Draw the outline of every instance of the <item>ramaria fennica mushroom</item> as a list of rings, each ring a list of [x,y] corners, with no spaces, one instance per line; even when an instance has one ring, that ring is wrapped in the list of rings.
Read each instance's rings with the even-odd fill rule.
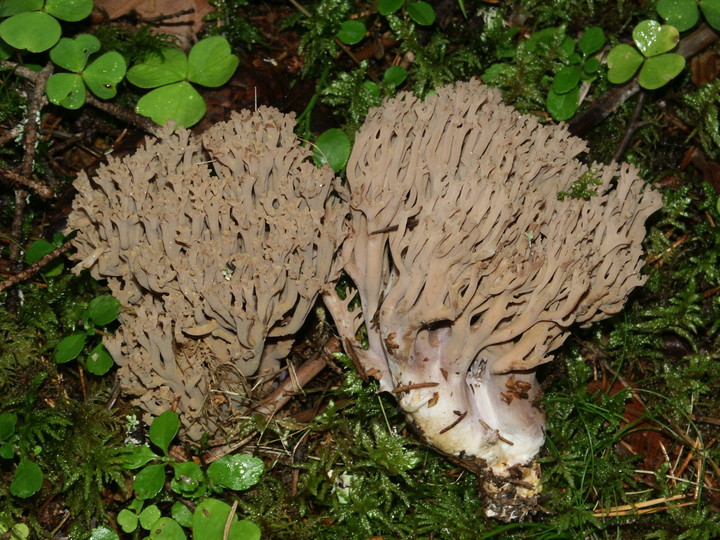
[[[343,246],[349,262],[344,267],[356,286],[364,313],[349,310],[350,301],[328,290],[324,297],[347,347],[366,374],[380,380],[380,389],[394,393],[409,420],[426,441],[446,454],[476,459],[489,471],[484,487],[489,496],[488,514],[505,519],[515,519],[531,508],[538,490],[537,467],[531,465],[544,440],[544,415],[538,407],[537,367],[553,358],[550,352],[564,342],[573,323],[586,325],[618,313],[632,289],[645,281],[640,272],[645,220],[661,205],[659,194],[646,188],[631,165],[585,166],[575,158],[586,149],[585,142],[569,135],[565,127],[545,125],[502,104],[499,93],[474,81],[441,88],[423,100],[404,92],[371,111],[357,135],[347,170],[352,212],[351,233]],[[561,192],[573,193],[580,179],[597,193],[584,198],[558,197]],[[361,348],[354,335],[364,322],[369,346]]]
[[[218,124],[204,134],[202,142],[186,130],[166,128],[161,136],[125,159],[111,158],[91,180],[82,173],[74,183],[78,191],[68,223],[68,230],[76,230],[77,270],[88,267],[95,278],[106,278],[113,293],[127,308],[122,313],[120,330],[105,342],[118,364],[121,385],[145,411],[158,415],[176,402],[190,437],[196,438],[241,407],[242,391],[230,384],[257,373],[275,369],[278,360],[287,355],[294,334],[300,329],[319,292],[338,277],[341,265],[337,252],[347,232],[346,207],[328,195],[336,187],[329,168],[317,169],[310,159],[311,151],[300,146],[293,132],[294,119],[264,106],[254,113],[235,114],[230,122]],[[214,415],[202,414],[211,405]]]

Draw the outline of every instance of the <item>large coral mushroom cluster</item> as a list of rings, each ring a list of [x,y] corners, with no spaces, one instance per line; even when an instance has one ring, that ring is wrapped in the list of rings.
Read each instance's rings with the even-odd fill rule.
[[[538,453],[544,438],[544,418],[536,402],[538,391],[534,368],[553,358],[549,353],[565,340],[572,323],[588,324],[619,312],[629,292],[645,280],[640,273],[645,219],[661,205],[658,194],[647,189],[633,168],[595,165],[592,171],[575,158],[586,148],[584,142],[569,135],[565,127],[547,126],[502,104],[499,93],[472,81],[442,88],[424,100],[405,92],[371,111],[357,135],[346,173],[351,193],[352,231],[344,246],[348,259],[345,268],[357,287],[364,313],[362,322],[330,290],[325,299],[336,321],[354,320],[354,324],[338,326],[366,373],[379,379],[381,390],[394,392],[407,416],[427,441],[445,453],[483,460],[495,475],[524,481],[529,496],[536,481],[534,470],[510,471],[514,466],[527,463]],[[596,194],[587,198],[558,197],[558,192],[571,191],[574,182],[596,174]],[[360,322],[365,324],[369,346],[363,350],[351,334]]]
[[[318,168],[311,162],[309,149],[301,148],[293,132],[294,120],[273,109],[262,108],[256,113],[245,112],[207,131],[201,141],[186,130],[166,129],[161,137],[123,160],[113,158],[91,179],[82,173],[75,183],[78,193],[67,229],[79,231],[74,242],[81,263],[77,268],[89,268],[95,278],[106,278],[113,293],[128,309],[122,310],[120,330],[105,342],[119,365],[121,385],[147,411],[158,415],[176,401],[191,438],[200,436],[205,429],[212,429],[219,418],[201,414],[209,398],[229,415],[240,406],[230,402],[238,392],[222,392],[229,381],[272,369],[288,352],[294,334],[299,330],[320,291],[337,279],[341,265],[337,252],[346,234],[345,208],[329,195],[335,184],[332,170]]]
[[[348,351],[367,375],[378,378],[381,389],[395,393],[403,410],[422,437],[442,452],[476,460],[489,473],[484,485],[492,500],[487,511],[507,519],[523,514],[537,492],[537,469],[525,466],[537,455],[544,438],[544,418],[536,402],[539,392],[535,371],[566,338],[571,324],[589,324],[618,312],[632,289],[643,283],[641,249],[646,218],[661,205],[658,194],[646,188],[633,167],[595,165],[590,169],[577,159],[586,145],[559,126],[546,126],[501,104],[499,93],[474,81],[445,87],[423,100],[404,92],[371,112],[358,134],[347,169],[349,207],[330,191],[342,192],[329,170],[314,168],[292,132],[293,120],[269,109],[240,115],[209,130],[201,142],[185,131],[169,132],[128,158],[110,161],[92,181],[83,175],[76,182],[79,193],[67,228],[78,229],[77,256],[96,278],[107,278],[114,294],[127,306],[119,333],[106,341],[119,365],[123,387],[138,396],[141,406],[156,415],[176,399],[186,421],[198,417],[204,401],[232,371],[247,375],[272,367],[283,356],[320,291]],[[340,297],[332,286],[343,267],[358,291]],[[596,192],[558,198],[560,191],[574,193],[581,178]],[[217,420],[207,416],[188,433],[194,437]],[[366,349],[356,339],[363,324],[369,341]],[[362,310],[352,303],[359,294]]]

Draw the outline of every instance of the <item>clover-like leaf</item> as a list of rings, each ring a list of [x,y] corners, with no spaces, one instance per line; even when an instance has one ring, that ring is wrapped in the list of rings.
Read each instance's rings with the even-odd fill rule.
[[[89,56],[93,53],[99,50],[101,46],[100,42],[96,37],[89,34],[80,34],[75,39],[63,38],[50,50],[50,58],[54,63],[63,68],[76,73],[82,71],[86,64]]]
[[[639,84],[644,88],[652,90],[662,87],[679,74],[685,68],[685,59],[682,55],[675,53],[668,53],[662,55],[656,56],[646,59],[638,77]]]
[[[218,87],[226,83],[234,73],[239,63],[239,58],[231,52],[230,44],[223,36],[213,36],[202,40],[193,46],[188,56],[187,80],[208,87]]]
[[[46,12],[61,20],[73,22],[79,21],[89,16],[93,8],[93,0],[46,0],[44,8]]]
[[[694,0],[659,0],[656,6],[657,13],[664,19],[667,24],[674,26],[681,32],[693,27],[698,22],[699,16],[699,10],[697,5]]]
[[[699,5],[708,24],[716,30],[720,30],[720,0],[700,0]]]
[[[677,44],[679,40],[679,33],[676,27],[669,25],[661,25],[657,21],[651,20],[644,20],[637,24],[632,33],[634,42],[638,48],[646,57],[650,57],[662,54],[674,48]]]
[[[43,0],[5,0],[0,3],[0,18],[8,17],[20,13],[30,11],[36,11],[41,9],[43,5]]]
[[[177,126],[189,127],[197,123],[204,116],[206,109],[206,104],[198,92],[186,80],[177,83],[157,88],[140,98],[136,106],[136,110],[139,114],[150,117],[153,121],[160,125],[164,125],[172,119]]]
[[[50,102],[57,105],[73,110],[78,109],[84,105],[86,98],[86,90],[81,76],[75,73],[58,73],[52,75],[48,80],[46,84],[46,93]]]
[[[0,23],[0,38],[16,49],[26,50],[35,53],[47,50],[57,43],[61,36],[62,30],[60,24],[53,16],[41,11],[30,11],[16,14]]]
[[[126,72],[126,63],[124,57],[119,53],[114,51],[110,51],[96,59],[82,72],[83,79],[90,90],[93,94],[102,99],[111,99],[116,95],[117,91],[116,85],[122,80]]]
[[[188,75],[188,59],[184,52],[178,49],[168,48],[163,48],[159,54],[154,54],[149,57],[142,63],[136,65],[130,68],[127,73],[127,78],[132,84],[141,88],[154,88],[184,80]]]
[[[621,44],[616,46],[609,52],[607,60],[608,70],[608,79],[611,83],[618,84],[624,83],[634,76],[644,59],[642,55],[632,46],[625,44]]]

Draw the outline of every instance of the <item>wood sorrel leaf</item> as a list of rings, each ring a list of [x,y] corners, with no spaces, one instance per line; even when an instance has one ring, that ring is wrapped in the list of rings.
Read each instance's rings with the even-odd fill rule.
[[[676,27],[668,25],[661,25],[657,21],[651,20],[643,20],[634,29],[632,34],[635,43],[640,51],[647,57],[655,56],[667,52],[676,46],[679,40],[679,33]]]
[[[628,81],[637,71],[640,66],[643,62],[643,57],[634,47],[625,44],[621,44],[614,47],[610,52],[607,59],[608,71],[608,79],[611,83],[618,84]]]
[[[685,61],[684,57],[676,53],[669,53],[652,57],[647,59],[641,69],[638,79],[639,85],[646,89],[653,90],[662,87],[679,74],[685,68]]]

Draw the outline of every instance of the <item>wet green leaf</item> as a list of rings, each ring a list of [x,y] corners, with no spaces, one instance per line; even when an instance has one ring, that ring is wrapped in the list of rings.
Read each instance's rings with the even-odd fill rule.
[[[382,15],[387,15],[393,13],[402,7],[404,3],[404,0],[378,0],[377,6],[378,12]]]
[[[385,72],[383,76],[383,82],[388,85],[394,87],[398,87],[406,80],[408,73],[406,69],[400,66],[390,66]]]
[[[74,39],[62,38],[50,51],[50,57],[54,63],[63,68],[73,72],[78,72],[82,71],[86,64],[89,56],[100,49],[100,41],[95,37],[88,34],[81,34]]]
[[[138,525],[138,515],[134,512],[127,509],[123,509],[118,513],[117,518],[117,522],[125,533],[131,533],[137,529]]]
[[[187,462],[177,462],[172,464],[174,471],[174,476],[171,482],[171,489],[182,496],[189,498],[195,498],[203,496],[207,489],[207,483],[203,472],[198,464],[191,461]]]
[[[7,441],[14,433],[18,418],[16,414],[12,413],[2,413],[0,416],[0,441]]]
[[[700,0],[699,5],[708,24],[716,30],[720,30],[720,0]]]
[[[546,102],[546,108],[555,120],[559,121],[563,121],[567,120],[573,116],[577,110],[579,97],[579,88],[576,86],[568,92],[562,94],[558,94],[551,90],[548,95]]]
[[[237,455],[226,455],[213,462],[209,467],[207,473],[209,478],[216,483],[224,487],[235,490],[244,490],[249,488],[256,484],[260,479],[264,471],[264,464],[262,460],[249,454],[239,454]]]
[[[0,17],[8,17],[20,13],[30,11],[36,11],[42,8],[44,0],[5,0],[0,3]]]
[[[215,499],[206,499],[199,504],[196,509],[193,516],[193,536],[194,540],[216,540],[223,537],[226,522],[230,513],[231,507],[222,501]],[[238,521],[237,517],[233,516],[228,538],[228,540],[260,540],[260,529],[253,523],[246,520]]]
[[[161,457],[152,451],[148,446],[144,445],[138,446],[127,446],[123,454],[125,461],[122,467],[129,469],[134,469],[139,468],[151,461]]]
[[[571,91],[572,89],[577,87],[580,81],[580,77],[581,73],[579,68],[575,66],[566,66],[559,71],[555,76],[553,80],[552,89],[556,94],[564,94]]]
[[[126,64],[125,60],[121,54],[115,51],[111,51],[94,60],[83,72],[83,79],[90,90],[93,94],[102,99],[109,99],[114,98],[117,92],[116,85],[124,78],[126,71]]]
[[[669,51],[675,47],[679,40],[679,34],[678,29],[673,26],[667,25],[661,25],[657,21],[651,20],[644,20],[637,24],[632,33],[634,41],[639,50],[647,57],[655,56]]]
[[[149,540],[184,540],[187,538],[183,531],[181,526],[171,518],[167,517],[162,517],[153,524],[149,531]],[[222,534],[218,539],[223,538]]]
[[[56,249],[57,246],[45,240],[37,240],[32,242],[25,251],[24,261],[28,264],[33,264]]]
[[[141,527],[146,530],[150,530],[151,526],[158,520],[161,518],[161,512],[157,505],[152,504],[145,508],[138,516],[138,521]]]
[[[664,19],[667,24],[674,26],[681,32],[693,27],[698,22],[699,16],[699,12],[698,7],[694,0],[659,0],[656,7],[658,14]]]
[[[89,16],[93,8],[93,0],[46,0],[44,9],[48,13],[62,20],[72,22],[79,21]]]

